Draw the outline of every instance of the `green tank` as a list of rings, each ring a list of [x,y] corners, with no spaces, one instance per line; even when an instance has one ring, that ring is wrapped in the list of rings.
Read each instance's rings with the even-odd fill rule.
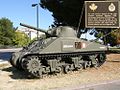
[[[45,33],[46,37],[47,38],[41,38],[37,40],[36,40],[27,46],[22,49],[21,51],[13,53],[13,54],[10,61],[11,64],[18,69],[21,69],[30,74],[36,77],[41,77],[45,74],[54,73],[67,73],[70,71],[82,69],[86,69],[88,67],[98,67],[102,65],[105,61],[106,57],[105,51],[106,53],[107,49],[106,46],[102,45],[98,43],[92,42],[78,38],[77,35],[78,37],[76,30],[75,31],[72,27],[66,26],[61,26],[54,28],[51,29],[47,31],[31,26],[25,24],[21,24],[22,26],[37,30],[42,32]]]

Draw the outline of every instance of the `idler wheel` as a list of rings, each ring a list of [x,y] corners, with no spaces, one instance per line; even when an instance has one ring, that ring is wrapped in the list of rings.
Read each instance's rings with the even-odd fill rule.
[[[104,54],[99,54],[97,58],[98,58],[99,65],[97,66],[100,67],[106,60],[106,55]]]

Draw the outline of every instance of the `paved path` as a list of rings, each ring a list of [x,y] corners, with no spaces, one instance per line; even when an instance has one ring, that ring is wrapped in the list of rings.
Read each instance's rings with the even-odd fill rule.
[[[112,81],[108,81],[96,84],[88,84],[74,87],[69,87],[65,88],[55,89],[53,90],[120,90],[120,80],[114,80]]]
[[[0,60],[0,65],[3,64],[7,64],[9,62],[1,59]]]
[[[0,49],[0,52],[16,52],[21,50],[23,48],[14,48],[10,49]]]

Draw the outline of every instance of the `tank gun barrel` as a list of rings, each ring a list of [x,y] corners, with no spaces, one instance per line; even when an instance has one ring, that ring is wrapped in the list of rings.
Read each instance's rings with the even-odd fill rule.
[[[25,27],[39,31],[45,33],[47,37],[53,37],[56,36],[49,33],[45,30],[31,26],[26,24],[20,23],[20,25]]]

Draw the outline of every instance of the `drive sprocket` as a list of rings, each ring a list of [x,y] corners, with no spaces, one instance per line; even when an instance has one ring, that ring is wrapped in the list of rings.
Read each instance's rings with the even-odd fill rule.
[[[30,56],[27,64],[27,68],[28,72],[30,72],[33,76],[40,77],[42,76],[42,70],[41,63],[39,59],[39,57],[35,56],[31,56],[31,58]]]

